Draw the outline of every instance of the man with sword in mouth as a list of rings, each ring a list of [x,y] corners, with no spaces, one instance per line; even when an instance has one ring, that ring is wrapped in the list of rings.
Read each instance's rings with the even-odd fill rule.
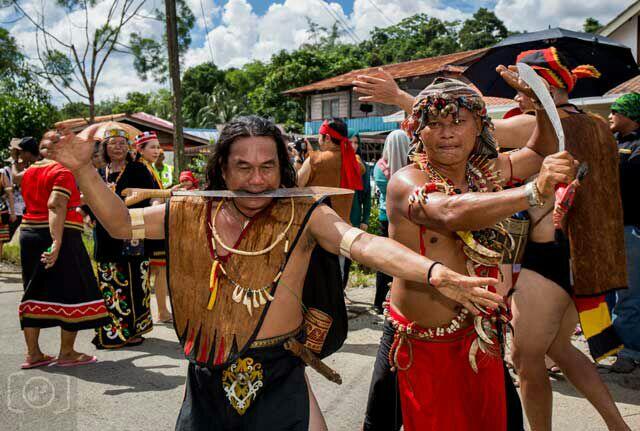
[[[310,258],[315,247],[319,246],[334,254],[342,254],[367,266],[416,283],[466,308],[470,314],[479,314],[478,308],[493,310],[502,305],[502,298],[482,287],[497,282],[491,277],[465,276],[414,252],[392,240],[371,235],[350,226],[311,192],[295,188],[295,173],[288,161],[286,145],[279,130],[271,121],[252,116],[235,119],[225,127],[207,167],[208,192],[182,192],[166,205],[130,210],[100,179],[90,165],[96,126],[91,126],[78,135],[65,131],[47,132],[42,147],[45,156],[61,163],[72,171],[88,205],[114,238],[167,240],[169,283],[175,327],[189,363],[185,397],[176,428],[182,430],[215,429],[257,429],[288,430],[327,429],[304,375],[303,360],[335,380],[340,380],[310,353],[309,349],[322,352],[323,330],[331,326],[332,316],[304,309],[307,342],[302,334],[304,285]]]

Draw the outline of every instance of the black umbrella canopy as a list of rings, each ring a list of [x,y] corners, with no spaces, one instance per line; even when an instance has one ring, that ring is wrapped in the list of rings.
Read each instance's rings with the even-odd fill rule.
[[[559,28],[554,28],[536,32],[519,34],[508,37],[490,49],[464,72],[465,76],[480,89],[485,96],[511,98],[515,96],[515,91],[505,83],[495,71],[496,67],[501,64],[506,66],[514,64],[517,57],[523,50],[540,49],[554,46],[568,58],[570,69],[582,64],[593,65],[603,74],[599,79],[579,79],[571,94],[572,98],[601,96],[610,89],[639,74],[638,67],[634,59],[630,48],[612,39],[588,33],[577,32]]]

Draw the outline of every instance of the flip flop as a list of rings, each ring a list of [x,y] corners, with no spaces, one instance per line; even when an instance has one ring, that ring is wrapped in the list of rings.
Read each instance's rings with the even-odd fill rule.
[[[163,319],[158,319],[157,322],[159,324],[172,324],[173,322],[173,318],[169,317],[171,318]]]
[[[97,356],[90,356],[83,354],[77,358],[73,360],[58,360],[55,364],[61,367],[71,367],[85,365],[97,362]]]
[[[52,356],[48,355],[44,355],[44,359],[41,360],[36,362],[25,362],[21,365],[20,369],[30,369],[49,365],[55,362],[56,362],[56,358]]]

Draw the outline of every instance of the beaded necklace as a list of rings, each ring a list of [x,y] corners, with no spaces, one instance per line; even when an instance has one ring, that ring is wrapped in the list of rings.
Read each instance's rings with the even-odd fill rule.
[[[289,252],[289,239],[285,240],[283,252],[285,256],[271,283],[259,288],[244,287],[229,275],[223,264],[233,254],[244,256],[257,256],[267,254],[283,241],[292,226],[295,215],[295,204],[291,197],[291,216],[287,226],[277,237],[275,241],[265,249],[253,252],[240,250],[225,244],[220,237],[215,226],[218,214],[225,200],[221,200],[217,206],[211,221],[208,225],[213,253],[213,260],[209,288],[210,294],[207,309],[212,310],[215,304],[221,276],[225,276],[233,287],[232,298],[236,303],[245,305],[251,317],[254,310],[274,300],[272,293],[282,275],[287,261],[286,256]],[[230,254],[224,256],[219,256],[217,249],[217,243]]]
[[[122,169],[119,173],[115,180],[116,181],[111,182],[109,181],[109,177],[111,174],[110,169],[111,171],[111,164],[108,164],[105,168],[105,181],[112,192],[113,190],[114,194],[118,183],[125,171],[126,169],[127,163],[126,161]]]

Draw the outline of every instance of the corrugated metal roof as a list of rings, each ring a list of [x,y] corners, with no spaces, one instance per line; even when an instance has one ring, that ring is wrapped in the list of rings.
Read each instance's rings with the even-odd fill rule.
[[[109,121],[120,121],[127,120],[133,123],[140,124],[144,124],[145,126],[173,134],[173,126],[172,122],[160,118],[143,112],[130,114],[122,113],[95,117],[94,123]],[[185,138],[203,144],[208,144],[210,140],[208,136],[201,136],[210,129],[187,129],[183,129]],[[64,127],[72,129],[84,128],[88,123],[88,119],[84,118],[69,119],[56,123],[56,127]],[[192,133],[188,130],[194,130],[198,133]]]
[[[433,74],[440,71],[451,72],[459,72],[460,67],[456,67],[472,61],[488,49],[479,49],[440,56],[381,66],[381,68],[388,72],[396,79],[400,79]],[[352,88],[352,82],[358,75],[367,74],[376,74],[378,67],[371,67],[353,71],[304,86],[285,91],[284,94],[290,94],[292,95],[344,87]]]

